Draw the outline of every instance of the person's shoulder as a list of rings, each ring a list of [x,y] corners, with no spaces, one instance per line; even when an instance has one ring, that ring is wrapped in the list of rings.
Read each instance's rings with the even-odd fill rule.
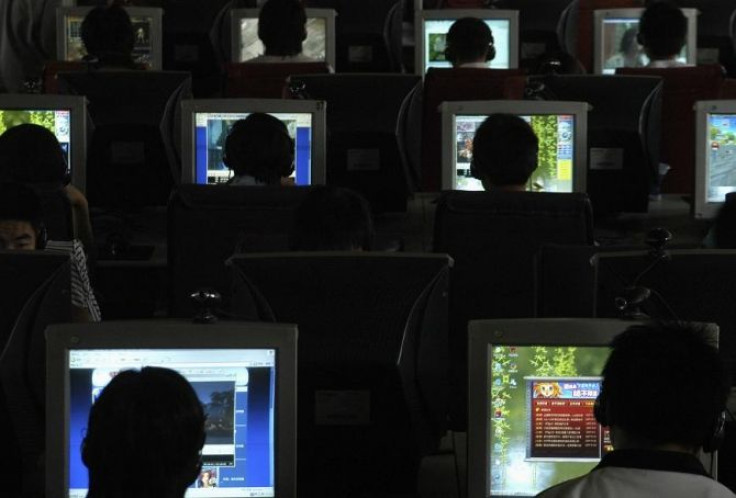
[[[565,498],[582,497],[581,490],[583,482],[588,479],[590,474],[587,474],[580,477],[563,482],[545,490],[538,494],[536,498]]]

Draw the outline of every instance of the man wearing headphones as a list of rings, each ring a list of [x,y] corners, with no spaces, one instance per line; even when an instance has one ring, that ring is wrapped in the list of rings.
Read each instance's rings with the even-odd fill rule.
[[[723,439],[726,401],[730,385],[727,372],[715,348],[705,342],[704,335],[696,327],[680,324],[634,325],[613,340],[611,353],[604,367],[601,392],[595,407],[596,420],[610,430],[614,450],[604,456],[599,465],[586,475],[557,485],[539,494],[542,498],[607,497],[620,496],[629,498],[648,497],[688,498],[703,497],[715,498],[736,496],[732,492],[709,476],[697,456],[700,451],[715,451]]]
[[[662,68],[681,67],[687,65],[678,59],[681,51],[686,42],[687,32],[687,19],[678,7],[665,1],[656,1],[649,5],[640,18],[637,40],[650,60],[647,67]]]
[[[496,56],[493,37],[491,30],[483,20],[471,17],[457,19],[450,28],[446,36],[445,58],[452,64],[453,68],[489,68],[489,62]]]

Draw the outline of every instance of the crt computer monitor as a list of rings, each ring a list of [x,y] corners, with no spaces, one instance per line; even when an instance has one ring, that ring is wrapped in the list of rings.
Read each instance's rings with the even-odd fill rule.
[[[518,67],[519,29],[519,12],[512,10],[482,9],[448,9],[444,10],[425,10],[415,13],[415,66],[417,74],[424,75],[429,67],[446,68],[452,67],[450,62],[445,59],[446,35],[453,23],[460,18],[473,17],[481,19],[488,25],[492,32],[496,54],[493,60],[489,62],[488,67],[495,69],[506,69]]]
[[[139,7],[126,7],[134,28],[134,44],[133,55],[136,62],[146,65],[149,69],[162,70],[162,23],[163,9],[159,8]],[[81,61],[87,54],[81,36],[81,25],[86,15],[94,7],[59,7],[56,14],[57,44],[57,56],[59,60],[68,61]]]
[[[336,12],[332,9],[317,9],[307,8],[306,13],[307,21],[306,25],[307,37],[302,44],[303,54],[318,61],[324,61],[334,67],[336,63],[335,48],[335,22]],[[259,9],[234,9],[231,13],[232,52],[232,62],[243,62],[264,54],[264,47],[258,36],[258,21]]]
[[[86,99],[82,96],[27,94],[0,94],[0,135],[8,129],[21,124],[37,124],[53,132],[60,144],[66,157],[68,166],[68,174],[72,184],[79,189],[84,192],[85,188],[86,148]]]
[[[469,327],[469,411],[468,436],[468,496],[476,498],[490,497],[534,496],[549,487],[587,473],[595,467],[603,455],[612,450],[609,430],[598,425],[593,413],[593,406],[600,391],[602,369],[609,355],[609,344],[614,337],[636,323],[628,320],[578,319],[511,319],[471,321]],[[718,346],[718,327],[711,324],[706,327],[706,341]],[[701,458],[709,470],[713,456],[703,454]]]
[[[255,112],[268,113],[283,121],[295,143],[295,169],[292,176],[297,185],[319,185],[325,183],[325,105],[323,101],[251,99],[205,99],[184,101],[182,105],[182,182],[201,184],[224,184],[232,177],[232,173],[223,162],[225,140],[233,123]]]
[[[544,101],[469,101],[465,102],[445,102],[440,107],[442,114],[442,184],[443,190],[484,190],[481,181],[471,176],[472,144],[477,129],[491,113],[508,113],[518,115],[530,123],[539,140],[538,166],[530,179],[527,190],[549,192],[585,192],[587,160],[587,115],[589,104],[581,102]]]
[[[296,393],[296,325],[246,323],[208,324],[168,321],[130,322],[56,326],[47,330],[47,498],[82,498],[86,496],[88,485],[88,472],[81,459],[81,449],[91,406],[112,377],[119,371],[152,366],[166,367],[177,371],[190,382],[204,406],[207,417],[205,445],[202,450],[202,470],[197,480],[201,483],[203,473],[207,471],[214,487],[205,489],[194,481],[186,492],[185,497],[295,497]]]
[[[649,60],[636,40],[638,29],[639,20],[645,9],[637,8],[628,9],[606,9],[594,11],[594,73],[599,74],[614,74],[617,67],[642,67],[648,64]],[[697,57],[697,9],[681,9],[688,21],[686,42],[678,58],[680,62],[690,65],[695,65]]]
[[[694,205],[694,215],[699,218],[713,218],[723,204],[728,193],[736,191],[736,100],[726,100],[722,101],[698,101],[695,106],[696,118],[696,158],[696,167]]]

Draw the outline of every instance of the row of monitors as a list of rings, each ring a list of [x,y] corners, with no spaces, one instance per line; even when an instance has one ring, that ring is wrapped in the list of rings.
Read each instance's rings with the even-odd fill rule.
[[[247,498],[295,497],[296,391],[296,326],[258,323],[218,326],[217,333],[208,333],[207,347],[201,346],[201,326],[186,324],[140,324],[129,322],[91,325],[56,326],[47,332],[47,408],[47,497],[52,498],[85,498],[89,483],[80,453],[90,408],[97,396],[118,371],[146,366],[162,366],[176,370],[189,380],[209,415],[200,474],[184,495],[188,497]],[[592,408],[600,391],[602,370],[609,353],[609,342],[633,322],[598,319],[515,320],[471,321],[469,329],[469,417],[468,426],[469,496],[482,497],[534,496],[546,488],[589,472],[612,447],[610,433],[596,421]],[[710,326],[706,340],[718,346],[718,327]]]
[[[477,128],[488,114],[502,112],[520,115],[529,122],[540,140],[539,165],[528,185],[529,191],[564,192],[585,192],[587,164],[587,118],[588,104],[576,102],[534,101],[484,101],[480,102],[446,102],[441,105],[443,134],[442,189],[483,190],[480,182],[470,176],[473,137]],[[224,141],[233,123],[253,112],[267,112],[283,121],[295,143],[295,184],[300,185],[325,184],[326,133],[325,104],[320,101],[258,100],[192,100],[182,103],[182,183],[214,184],[227,182],[232,174],[222,161]],[[713,216],[729,192],[736,191],[736,101],[704,101],[696,106],[696,174],[695,215],[706,218]],[[79,188],[84,189],[86,152],[86,113],[84,97],[44,95],[0,95],[0,135],[8,128],[24,123],[43,125],[55,134],[67,155],[71,179]]]
[[[493,34],[496,56],[489,64],[490,68],[500,69],[517,68],[519,61],[519,12],[514,10],[468,9],[417,11],[415,22],[415,66],[421,75],[430,67],[451,67],[445,57],[446,35],[454,21],[463,17],[477,17],[487,23]],[[645,66],[649,61],[636,41],[639,18],[644,9],[595,10],[594,65],[596,74],[613,74],[618,67]],[[153,8],[127,7],[136,32],[134,53],[137,61],[154,69],[162,68],[162,9]],[[307,9],[307,37],[303,45],[304,54],[316,60],[335,65],[335,11],[331,9]],[[232,62],[243,62],[263,54],[263,46],[258,36],[258,9],[235,9],[231,11]],[[90,7],[62,7],[57,9],[57,55],[60,60],[72,61],[81,60],[85,53],[80,34],[82,22]],[[696,60],[697,9],[682,9],[688,20],[688,40],[680,55],[683,63],[694,64]]]

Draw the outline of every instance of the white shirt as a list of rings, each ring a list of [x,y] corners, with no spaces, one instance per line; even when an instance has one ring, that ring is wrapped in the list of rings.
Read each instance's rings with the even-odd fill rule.
[[[619,450],[606,455],[598,466],[591,472],[581,477],[567,481],[542,492],[537,496],[543,498],[671,498],[732,498],[736,497],[730,490],[707,475],[700,461],[693,456],[685,453],[662,451],[630,450]]]
[[[305,55],[302,53],[290,56],[277,56],[261,55],[246,61],[248,63],[312,63],[323,62]]]
[[[676,59],[664,59],[662,60],[651,60],[646,67],[651,68],[668,68],[689,67],[689,65],[682,62]]]

